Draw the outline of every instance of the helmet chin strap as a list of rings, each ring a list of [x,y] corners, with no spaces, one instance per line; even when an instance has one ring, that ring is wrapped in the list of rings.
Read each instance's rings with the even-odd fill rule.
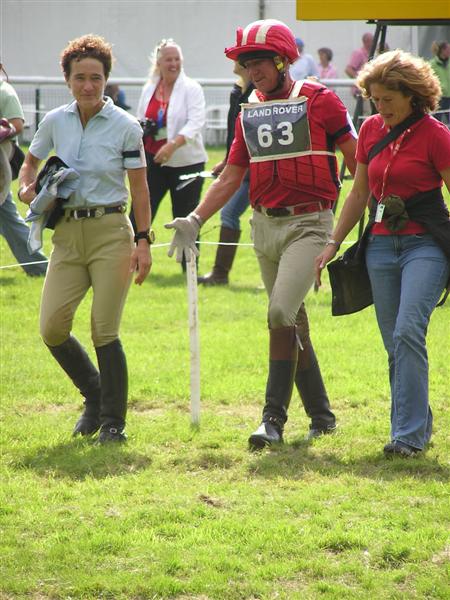
[[[277,84],[274,89],[269,91],[268,94],[271,95],[281,91],[284,85],[286,78],[286,69],[283,60],[280,56],[275,56],[273,59],[275,65],[278,71],[278,79]]]
[[[286,79],[286,71],[284,71],[279,73],[278,78],[278,82],[276,87],[268,92],[268,95],[272,95],[282,90],[283,87]]]

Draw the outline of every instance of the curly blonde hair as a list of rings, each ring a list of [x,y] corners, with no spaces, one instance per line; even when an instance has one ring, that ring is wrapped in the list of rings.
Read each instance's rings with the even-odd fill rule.
[[[442,94],[439,80],[428,63],[423,59],[401,50],[397,49],[382,54],[369,62],[359,72],[356,83],[361,90],[363,96],[368,99],[371,95],[370,88],[372,84],[380,84],[390,90],[399,91],[405,95],[412,98],[412,105],[414,109],[425,113],[435,111],[438,107],[440,98]]]
[[[103,37],[92,34],[88,34],[70,41],[68,45],[64,49],[61,54],[61,65],[66,81],[70,76],[71,63],[73,60],[80,61],[86,58],[93,58],[101,62],[104,70],[105,78],[108,79],[112,66],[113,59],[112,50],[112,46]]]

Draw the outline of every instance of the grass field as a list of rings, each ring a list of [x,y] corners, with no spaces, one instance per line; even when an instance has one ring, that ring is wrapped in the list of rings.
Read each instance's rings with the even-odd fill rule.
[[[389,438],[389,398],[386,360],[372,308],[348,317],[331,317],[329,284],[326,275],[322,290],[307,297],[313,339],[339,426],[337,434],[306,443],[308,423],[296,395],[292,399],[285,446],[255,454],[247,451],[247,437],[258,423],[263,403],[267,363],[266,300],[251,247],[239,249],[229,288],[199,288],[202,415],[198,430],[189,424],[189,350],[186,283],[178,264],[166,257],[166,247],[154,247],[152,274],[142,287],[132,287],[123,319],[121,335],[128,359],[130,378],[129,443],[121,447],[101,447],[88,440],[71,439],[71,431],[81,408],[81,398],[38,338],[38,309],[42,279],[28,278],[17,268],[0,270],[1,427],[0,599],[210,600],[383,599],[449,598],[450,531],[449,472],[450,443],[449,432],[450,302],[435,311],[429,329],[430,397],[436,419],[432,447],[418,459],[386,461],[381,450]],[[88,296],[77,313],[74,332],[91,352]],[[162,227],[170,215],[168,198],[155,222],[158,243],[168,242],[171,234]],[[201,247],[200,272],[205,273],[212,264],[215,246]],[[218,240],[217,216],[202,231],[204,241]],[[1,238],[1,266],[15,262]],[[243,218],[243,243],[249,243],[248,214]],[[224,155],[222,148],[210,151],[211,165]],[[50,252],[50,232],[46,232],[45,250]]]

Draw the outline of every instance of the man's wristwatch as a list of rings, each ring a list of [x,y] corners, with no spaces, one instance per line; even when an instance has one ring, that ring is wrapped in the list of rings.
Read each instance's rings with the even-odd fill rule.
[[[150,229],[150,230],[141,231],[136,233],[134,237],[134,242],[137,244],[140,239],[145,239],[149,245],[153,244],[155,240],[155,235],[154,230]]]

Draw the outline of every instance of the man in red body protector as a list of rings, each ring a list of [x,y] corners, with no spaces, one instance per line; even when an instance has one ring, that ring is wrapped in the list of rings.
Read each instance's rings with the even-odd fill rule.
[[[296,60],[298,53],[293,34],[285,24],[275,20],[261,20],[237,30],[237,45],[225,50],[227,57],[243,65],[256,89],[236,121],[235,136],[225,169],[209,189],[202,202],[188,217],[175,220],[165,226],[176,230],[169,255],[177,249],[177,260],[181,260],[184,252],[197,251],[195,241],[201,225],[223,206],[239,187],[247,168],[250,172],[250,202],[254,210],[252,218],[252,235],[263,281],[269,296],[268,320],[270,338],[269,369],[261,426],[249,437],[250,448],[255,449],[281,442],[294,382],[298,389],[311,422],[309,438],[332,432],[336,426],[311,342],[303,301],[314,280],[314,259],[330,240],[333,223],[332,207],[340,187],[335,151],[338,144],[351,173],[355,166],[356,135],[344,105],[334,93],[322,85],[308,80],[295,82],[289,77],[289,64]]]

